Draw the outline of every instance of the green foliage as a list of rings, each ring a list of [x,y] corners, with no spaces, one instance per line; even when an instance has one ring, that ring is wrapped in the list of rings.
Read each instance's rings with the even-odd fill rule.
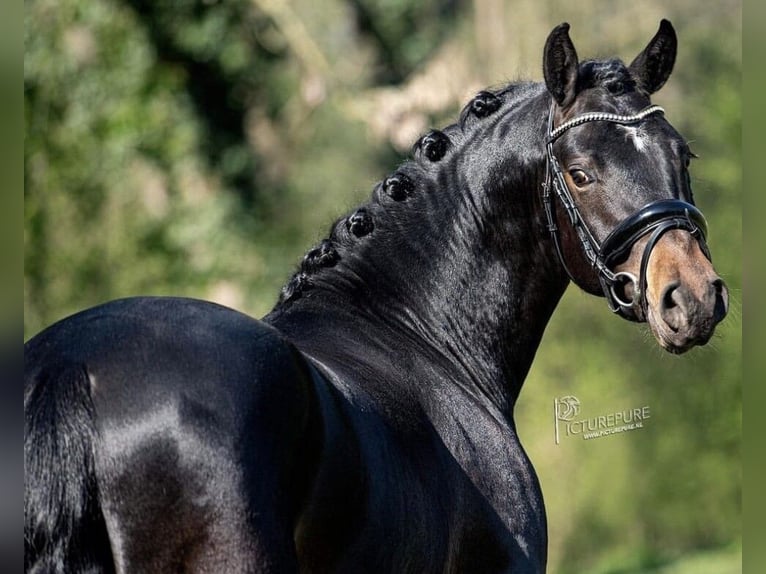
[[[409,0],[356,0],[351,3],[354,7],[360,28],[375,45],[378,62],[377,76],[381,82],[400,82],[428,56],[434,45],[439,43],[450,28],[444,25],[444,20],[450,20],[456,15],[458,3],[454,0],[446,2],[435,0],[416,2]]]
[[[376,87],[398,90],[450,40],[475,55],[473,12],[460,4],[403,0],[243,1],[35,0],[26,4],[25,111],[25,337],[70,313],[108,299],[137,294],[172,294],[211,298],[259,316],[270,309],[281,286],[308,247],[323,237],[333,219],[367,196],[372,184],[393,168],[399,156],[350,112],[351,104],[370,107]],[[578,50],[584,57],[620,51],[627,60],[645,44],[661,16],[670,17],[679,32],[680,46],[676,72],[656,99],[699,156],[691,167],[696,199],[708,219],[714,262],[731,289],[732,311],[709,346],[675,358],[661,352],[646,331],[610,315],[603,302],[570,288],[551,322],[516,409],[519,433],[541,479],[548,515],[552,573],[703,572],[734,572],[740,535],[741,329],[741,117],[738,1],[708,4],[703,11],[692,0],[681,0],[668,9],[663,2],[530,0],[473,2],[487,18],[498,17],[513,34],[482,43],[491,51],[473,60],[514,77],[521,64],[495,46],[514,46],[538,59],[547,31],[560,21],[569,20]],[[575,394],[590,412],[599,413],[648,404],[653,415],[644,430],[587,441],[569,438],[558,446],[553,443],[553,398]]]
[[[213,193],[218,177],[209,171],[199,152],[202,129],[188,93],[184,89],[184,70],[158,62],[150,42],[130,9],[113,2],[35,2],[28,7],[25,95],[27,135],[25,154],[25,242],[26,262],[25,281],[26,321],[36,329],[56,316],[76,310],[86,299],[92,302],[140,291],[191,293],[219,270],[198,254],[215,240],[216,229],[225,225],[231,210],[229,197]]]

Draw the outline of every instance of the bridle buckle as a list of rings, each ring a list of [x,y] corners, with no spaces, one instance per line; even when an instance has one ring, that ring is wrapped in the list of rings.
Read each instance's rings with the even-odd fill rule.
[[[640,303],[642,297],[642,293],[639,280],[633,273],[622,271],[614,274],[614,280],[609,287],[613,300],[618,303],[620,307],[629,308],[636,308]],[[623,299],[623,293],[618,292],[616,288],[619,286],[623,287],[629,283],[632,284],[634,289],[633,295],[630,301]],[[621,281],[625,279],[628,281]]]

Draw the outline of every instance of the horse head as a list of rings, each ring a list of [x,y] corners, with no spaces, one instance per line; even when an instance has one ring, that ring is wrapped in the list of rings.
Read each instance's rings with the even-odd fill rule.
[[[686,142],[667,120],[661,107],[652,105],[649,97],[666,83],[675,62],[677,39],[672,25],[664,19],[655,35],[643,51],[627,66],[617,59],[579,62],[566,22],[550,33],[544,49],[543,67],[546,86],[551,96],[547,143],[547,175],[543,196],[548,215],[548,224],[560,258],[571,279],[587,292],[605,295],[612,309],[629,320],[646,321],[661,347],[678,354],[708,341],[728,310],[727,287],[714,270],[706,243],[706,221],[694,204],[688,167],[694,155]]]

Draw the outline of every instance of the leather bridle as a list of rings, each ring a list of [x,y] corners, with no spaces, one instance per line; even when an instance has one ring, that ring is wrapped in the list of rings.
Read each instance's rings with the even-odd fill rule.
[[[568,130],[588,122],[602,121],[626,125],[635,124],[656,113],[665,113],[660,106],[652,105],[633,115],[621,115],[603,112],[588,112],[575,117],[553,129],[555,103],[552,102],[548,119],[546,145],[547,167],[542,197],[550,232],[560,261],[570,279],[574,278],[564,258],[552,203],[552,190],[560,200],[579,239],[586,257],[596,271],[610,310],[628,319],[636,321],[641,319],[636,311],[640,308],[644,319],[647,315],[646,289],[648,263],[653,249],[662,235],[672,229],[686,230],[694,236],[706,257],[710,260],[710,254],[706,244],[707,226],[704,216],[693,204],[677,199],[667,199],[651,202],[621,221],[600,244],[582,216],[566,183],[560,164],[553,151],[553,143]],[[643,252],[638,279],[634,274],[623,271],[615,273],[613,267],[628,256],[634,244],[646,234],[651,234]],[[625,296],[625,285],[633,283],[633,296],[628,300]]]

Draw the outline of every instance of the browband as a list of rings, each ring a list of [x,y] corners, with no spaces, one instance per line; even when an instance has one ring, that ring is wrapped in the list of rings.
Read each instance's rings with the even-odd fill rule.
[[[548,143],[552,143],[565,132],[572,128],[591,121],[606,121],[623,125],[629,125],[639,122],[649,115],[656,113],[664,113],[664,109],[660,106],[656,105],[652,105],[633,115],[622,115],[605,112],[588,112],[575,117],[562,124],[548,134]]]

